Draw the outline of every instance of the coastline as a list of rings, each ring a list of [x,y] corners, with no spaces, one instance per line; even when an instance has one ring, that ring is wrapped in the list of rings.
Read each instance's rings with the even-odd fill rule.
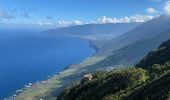
[[[98,53],[98,49],[97,46],[94,45],[90,39],[81,38],[88,41],[89,47],[93,48],[94,50],[95,51],[91,54],[93,55],[91,55],[82,61],[78,62],[80,63],[70,65],[65,67],[62,71],[58,72],[50,77],[46,76],[48,77],[47,80],[38,81],[35,83],[30,83],[32,84],[27,86],[29,87],[24,87],[23,89],[19,90],[19,93],[15,93],[13,96],[9,97],[9,99],[20,100],[16,98],[20,97],[23,98],[25,97],[21,95],[25,94],[25,92],[29,91],[33,88],[36,88],[42,85],[47,84],[45,85],[52,83],[54,83],[50,81],[55,79],[63,81],[63,79],[60,79],[60,77],[64,78],[62,76],[64,75],[65,78],[69,73],[69,71],[78,68],[76,67],[82,64],[83,63],[87,63],[91,58],[92,60],[94,56],[95,58],[97,51]],[[66,84],[62,85],[64,86],[70,82],[72,81],[66,81]],[[56,87],[56,89],[62,88],[60,87]],[[61,82],[58,81],[56,85]],[[73,72],[72,74],[74,74]],[[58,76],[59,78],[57,78]],[[58,86],[60,86],[59,84]]]

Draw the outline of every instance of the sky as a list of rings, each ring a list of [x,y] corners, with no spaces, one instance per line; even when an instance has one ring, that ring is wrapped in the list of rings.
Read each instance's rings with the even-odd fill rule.
[[[77,25],[95,23],[120,23],[139,22],[143,22],[151,19],[155,17],[156,16],[163,14],[170,14],[170,0],[0,0],[0,23],[6,24],[23,25],[33,25],[55,27],[64,27],[66,26]]]

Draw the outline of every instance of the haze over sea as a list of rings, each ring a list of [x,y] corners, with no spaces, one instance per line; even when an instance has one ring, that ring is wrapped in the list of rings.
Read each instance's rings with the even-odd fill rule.
[[[19,89],[23,88],[25,84],[26,84],[42,80],[47,79],[48,76],[53,75],[58,72],[62,70],[67,66],[71,64],[76,64],[90,56],[91,56],[94,50],[95,49],[91,48],[87,40],[80,39],[62,35],[52,35],[42,34],[38,32],[24,31],[13,31],[1,30],[0,33],[0,91],[0,99],[9,96],[14,93],[18,89]]]

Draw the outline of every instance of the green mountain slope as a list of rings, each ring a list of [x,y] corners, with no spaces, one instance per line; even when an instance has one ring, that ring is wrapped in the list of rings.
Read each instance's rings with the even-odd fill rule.
[[[110,52],[113,52],[122,48],[138,41],[146,39],[151,39],[168,30],[169,28],[170,30],[170,16],[168,15],[162,15],[158,17],[143,23],[140,25],[129,31],[125,34],[111,40],[110,40],[103,44],[103,46],[101,48],[106,51],[109,50],[113,50]]]
[[[131,100],[165,100],[170,99],[170,94],[169,96],[170,88],[170,72],[167,73],[161,77],[156,80],[155,80],[140,88],[136,90],[127,97],[126,98],[126,99]]]
[[[131,44],[121,49],[114,52],[112,52],[114,53],[103,60],[93,65],[87,67],[91,68],[95,69],[93,68],[105,69],[107,67],[112,67],[116,68],[122,66],[132,66],[136,64],[138,62],[143,58],[145,57],[147,53],[148,53],[152,50],[157,48],[162,42],[164,42],[169,39],[170,35],[170,29],[156,36],[151,39],[144,39]]]
[[[74,86],[71,88],[66,90],[60,94],[57,98],[57,100],[166,100],[170,98],[170,83],[169,85],[170,79],[170,40],[169,40],[165,42],[156,50],[151,52],[142,60],[137,64],[136,63],[136,67],[125,69],[113,70],[109,72],[100,72],[93,74],[93,79],[88,81],[83,81],[79,84]]]
[[[140,69],[126,69],[126,70],[106,73],[104,72],[101,74],[100,72],[94,75],[94,79],[91,81],[83,82],[80,84],[74,87],[69,90],[64,91],[59,97],[58,95],[58,100],[98,100],[103,100],[106,96],[106,99],[108,95],[113,94],[115,95],[114,100],[119,94],[120,93],[121,95],[121,91],[123,94],[128,88],[133,87],[134,87],[143,83],[146,79],[146,75],[144,70]]]
[[[161,44],[161,45],[158,49],[154,51],[149,53],[141,62],[140,60],[140,64],[139,62],[136,66],[139,66],[146,69],[151,68],[153,64],[164,64],[165,62],[170,60],[170,40],[166,41],[165,43]]]

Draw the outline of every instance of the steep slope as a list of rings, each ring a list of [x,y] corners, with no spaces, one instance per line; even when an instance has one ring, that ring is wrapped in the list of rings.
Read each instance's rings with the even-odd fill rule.
[[[59,95],[57,100],[97,100],[95,99],[104,100],[166,100],[170,99],[170,83],[169,85],[170,79],[170,39],[162,44],[161,45],[157,50],[151,52],[140,62],[136,65],[138,67],[119,70],[113,70],[109,72],[99,72],[93,75],[93,79],[88,81],[88,80],[84,82],[84,81],[77,85],[65,91]]]
[[[170,61],[170,40],[167,41],[160,45],[160,47],[156,50],[152,52],[151,52],[142,60],[137,64],[135,65],[138,66],[139,66],[145,69],[150,69],[151,68],[153,64],[165,64],[166,61]]]
[[[166,31],[162,33],[161,33],[154,37],[150,39],[143,39],[129,45],[114,52],[112,52],[114,53],[103,60],[91,66],[88,67],[95,67],[102,68],[103,66],[107,67],[110,66],[115,67],[119,67],[119,65],[124,66],[131,66],[138,62],[139,61],[150,51],[157,48],[161,43],[169,39],[170,35],[170,29]]]
[[[82,36],[93,35],[97,36],[97,35],[101,36],[100,35],[104,36],[106,35],[113,36],[113,37],[121,35],[134,28],[140,24],[141,23],[110,23],[106,24],[92,24],[80,25],[68,27],[60,28],[58,28],[51,30],[44,31],[49,34],[51,33],[52,34],[64,34],[75,35]]]
[[[136,42],[140,40],[146,39],[150,39],[154,37],[163,32],[164,32],[170,28],[170,16],[168,15],[163,15],[161,16],[160,16],[151,20],[147,21],[148,22],[143,23],[135,28],[127,32],[127,33],[116,38],[108,41],[103,44],[100,45],[104,45],[101,48],[101,49],[106,52],[106,51],[109,52],[113,52],[122,48]]]
[[[130,95],[125,99],[130,100],[169,100],[170,98],[169,91],[170,93],[170,72],[167,73],[161,77],[156,80],[155,80],[140,88],[136,90]]]
[[[126,91],[126,89],[130,88],[131,87],[136,87],[136,86],[141,84],[146,81],[146,75],[144,70],[140,69],[139,69],[132,68],[121,71],[115,71],[107,73],[108,72],[103,72],[95,74],[93,75],[94,79],[91,81],[82,82],[78,85],[77,85],[72,88],[68,90],[65,90],[60,96],[59,95],[57,100],[104,100],[108,95],[113,94],[115,95],[114,99],[111,100],[113,100],[117,99],[117,95],[119,95],[120,90],[122,93]]]
[[[98,53],[102,55],[105,55],[110,52],[113,53],[103,60],[89,67],[94,68],[112,67],[127,66],[131,66],[138,62],[139,61],[150,51],[157,48],[161,43],[169,39],[170,35],[170,16],[166,15],[163,15],[159,17],[151,20],[142,24],[121,36],[118,37],[113,40],[108,41],[108,43],[106,42],[104,42],[103,47],[101,46],[100,50]]]
[[[169,85],[170,79],[170,39],[162,44],[161,45],[157,50],[151,52],[142,60],[137,64],[135,65],[138,67],[143,68],[147,70],[150,78],[150,82],[149,82],[143,86],[138,88],[132,92],[128,97],[127,95],[127,99],[132,100],[169,100],[170,98],[170,83]]]

